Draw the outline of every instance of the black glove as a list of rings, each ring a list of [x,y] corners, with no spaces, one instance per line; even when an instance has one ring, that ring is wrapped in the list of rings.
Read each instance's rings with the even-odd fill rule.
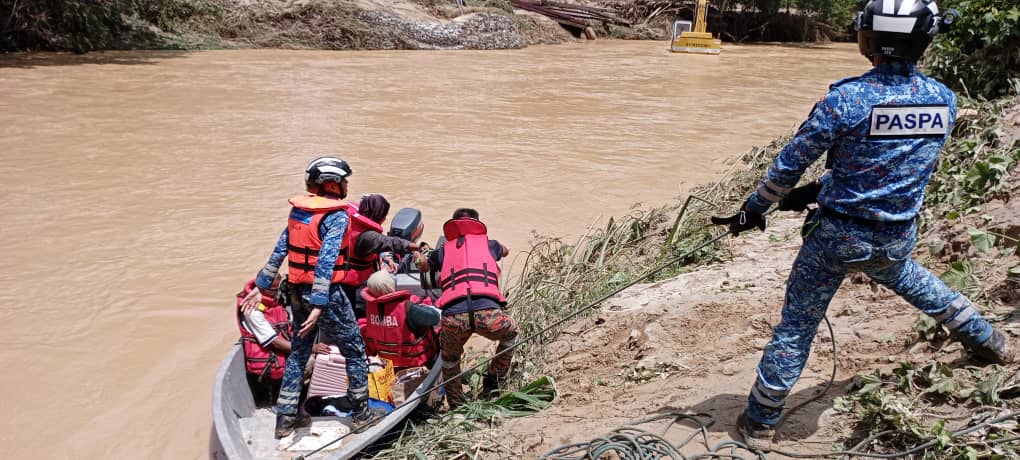
[[[729,232],[735,236],[739,235],[742,232],[757,227],[764,232],[766,225],[766,221],[762,215],[752,210],[746,209],[746,202],[739,212],[732,216],[728,217],[711,217],[711,222],[716,225],[729,225]]]
[[[817,202],[817,196],[821,190],[822,186],[819,181],[814,181],[806,185],[792,189],[787,196],[778,202],[778,210],[785,211],[802,211],[806,210],[808,205]]]

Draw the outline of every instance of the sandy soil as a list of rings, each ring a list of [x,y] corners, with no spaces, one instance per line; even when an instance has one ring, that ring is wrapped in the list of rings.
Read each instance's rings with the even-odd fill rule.
[[[778,322],[786,278],[800,244],[800,216],[788,213],[772,221],[767,231],[729,240],[722,255],[730,260],[661,282],[636,286],[607,301],[598,313],[573,325],[547,348],[548,373],[556,378],[561,393],[553,407],[531,417],[510,420],[493,430],[489,438],[503,439],[516,456],[533,458],[559,445],[592,439],[624,424],[661,411],[704,412],[714,416],[716,423],[709,429],[712,444],[736,437],[734,419],[744,407],[761,351],[771,336],[771,327]],[[891,292],[861,277],[847,278],[828,310],[838,345],[838,372],[832,389],[818,400],[791,414],[777,431],[778,448],[810,453],[829,451],[841,437],[850,434],[849,422],[831,409],[832,399],[843,394],[855,375],[903,361],[922,363],[935,359],[945,362],[966,360],[959,345],[934,346],[917,340],[910,327],[918,317],[915,309]],[[812,358],[789,400],[788,407],[817,394],[826,384],[832,367],[831,338],[823,325],[814,341]],[[674,441],[694,429],[671,431]],[[1015,300],[999,309],[1013,311],[1018,305]],[[695,441],[690,451],[705,451]],[[1016,263],[1015,257],[999,263]]]

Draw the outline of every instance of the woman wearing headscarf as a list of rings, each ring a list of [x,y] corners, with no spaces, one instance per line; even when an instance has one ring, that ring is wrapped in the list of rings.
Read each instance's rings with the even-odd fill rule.
[[[362,221],[363,225],[352,226],[351,237],[353,244],[347,247],[349,268],[342,283],[344,291],[355,306],[355,313],[358,318],[364,317],[364,311],[357,301],[357,291],[378,268],[381,253],[405,254],[419,249],[418,244],[402,238],[383,234],[382,225],[388,214],[391,204],[380,194],[370,194],[362,197],[358,206],[358,212],[352,217],[352,221]],[[392,259],[387,259],[384,263],[392,268]]]

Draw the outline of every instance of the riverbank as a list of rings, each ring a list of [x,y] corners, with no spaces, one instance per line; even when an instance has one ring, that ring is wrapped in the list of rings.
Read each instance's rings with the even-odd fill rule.
[[[558,3],[535,0],[258,0],[112,0],[105,2],[62,2],[58,0],[42,0],[38,2],[0,1],[0,17],[9,18],[0,24],[0,51],[64,51],[85,52],[97,50],[271,48],[347,50],[420,49],[515,49],[538,44],[555,44],[576,40],[609,38],[666,40],[670,37],[673,19],[694,17],[691,6],[681,1],[646,0],[637,2],[620,2],[612,0],[566,0]],[[849,19],[828,11],[793,13],[710,10],[708,17],[709,30],[731,42],[761,42],[772,41],[823,42],[847,39],[846,31],[825,23],[848,23]]]
[[[753,232],[691,256],[686,265],[629,288],[539,343],[524,345],[515,358],[518,382],[527,382],[542,374],[554,377],[560,394],[551,407],[534,416],[503,421],[475,420],[476,429],[451,429],[448,438],[467,438],[447,445],[474,446],[476,458],[534,458],[558,446],[591,440],[618,427],[660,412],[708,413],[714,420],[706,432],[709,446],[737,437],[733,421],[744,407],[758,358],[779,318],[787,275],[800,245],[801,214],[776,213],[765,232]],[[1019,409],[1017,367],[973,367],[960,346],[895,294],[861,276],[849,277],[828,309],[839,351],[832,356],[833,337],[823,330],[814,341],[812,359],[789,401],[792,406],[825,390],[835,361],[835,383],[816,400],[788,416],[778,430],[777,448],[815,456],[852,445],[874,433],[891,428],[905,434],[873,442],[868,448],[880,452],[895,451],[962,428],[986,416]],[[1015,342],[1020,334],[1020,220],[1020,99],[966,105],[931,186],[922,220],[922,236],[913,257],[974,300]],[[691,192],[715,204],[697,200],[642,212],[591,229],[575,246],[547,241],[533,251],[531,269],[514,288],[511,309],[529,334],[704,240],[713,229],[702,228],[708,216],[734,208],[756,182],[786,140],[782,139],[766,147],[754,149],[720,182]],[[1015,435],[1017,425],[1008,423],[988,432],[939,445],[935,459],[985,451],[1017,455],[1013,447],[979,443]],[[398,459],[417,450],[438,458],[459,453],[439,446],[416,446],[412,437],[381,457]],[[672,429],[667,436],[675,443],[696,430],[690,426]],[[685,454],[704,453],[700,438],[683,449]],[[865,385],[883,381],[900,382],[889,385]],[[468,411],[456,423],[472,420]],[[657,431],[663,423],[644,427]],[[444,430],[442,425],[423,429]]]

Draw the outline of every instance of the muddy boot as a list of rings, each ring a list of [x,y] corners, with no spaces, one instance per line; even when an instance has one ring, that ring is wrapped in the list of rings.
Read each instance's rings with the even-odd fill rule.
[[[747,415],[746,410],[738,416],[737,423],[737,428],[745,444],[752,450],[767,452],[771,449],[771,444],[774,434],[774,430],[772,426],[753,422]]]
[[[1005,365],[1017,362],[1017,354],[1015,349],[1007,338],[1002,333],[997,330],[993,330],[992,335],[981,345],[966,347],[974,359],[993,364]]]
[[[367,389],[363,392],[357,392],[351,391],[348,395],[352,408],[351,416],[352,422],[354,428],[359,428],[380,419],[386,415],[386,410],[379,408],[369,408]]]
[[[306,414],[286,415],[277,413],[275,431],[275,437],[278,439],[284,438],[294,432],[296,428],[300,428],[310,426],[312,421],[310,416]]]
[[[492,374],[486,373],[483,377],[481,390],[479,394],[479,399],[493,399],[500,396],[500,389],[499,378]]]

